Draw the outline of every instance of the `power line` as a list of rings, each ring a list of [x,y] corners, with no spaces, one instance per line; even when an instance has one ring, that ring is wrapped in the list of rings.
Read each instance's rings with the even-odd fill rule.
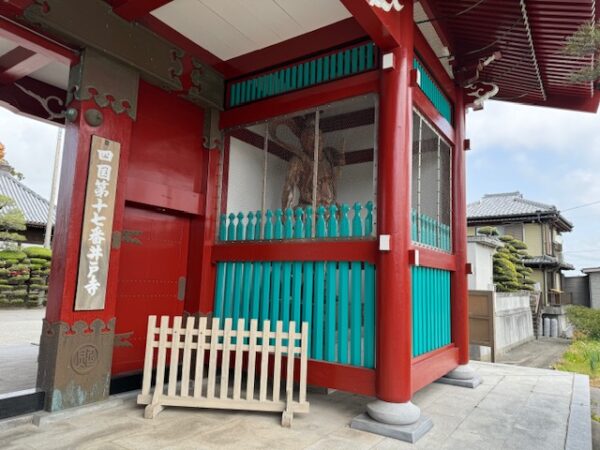
[[[559,212],[564,212],[577,209],[595,205],[598,204],[600,204],[600,200],[589,203],[565,209],[563,209]]]
[[[454,14],[444,16],[436,17],[429,19],[418,21],[415,23],[418,25],[425,23],[428,23],[436,21],[441,21],[452,18],[458,17],[468,12],[482,4],[485,0],[479,0],[479,1],[472,5]]]

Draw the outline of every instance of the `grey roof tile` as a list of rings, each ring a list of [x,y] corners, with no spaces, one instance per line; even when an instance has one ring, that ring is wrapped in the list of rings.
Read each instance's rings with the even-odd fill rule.
[[[41,226],[45,226],[47,222],[48,211],[49,207],[49,202],[41,196],[15,178],[7,171],[0,168],[0,194],[5,195],[11,198],[15,201],[16,205],[24,214],[27,225]]]
[[[482,199],[467,206],[467,218],[510,216],[535,214],[538,212],[556,212],[557,210],[555,206],[529,200],[523,198],[523,195],[519,192],[512,192],[508,193],[490,194],[485,195]]]

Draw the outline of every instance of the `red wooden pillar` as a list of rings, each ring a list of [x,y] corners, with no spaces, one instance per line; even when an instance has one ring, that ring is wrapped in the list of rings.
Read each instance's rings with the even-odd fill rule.
[[[394,67],[381,71],[378,182],[378,234],[390,236],[390,251],[380,251],[377,267],[377,337],[376,392],[378,399],[393,403],[405,403],[411,400],[411,366],[412,350],[411,281],[409,261],[410,234],[412,122],[412,94],[410,84],[410,74],[413,62],[413,27],[412,2],[406,2],[404,9],[398,15],[399,27],[402,31],[399,46],[390,51],[394,58]]]
[[[453,223],[453,248],[456,260],[456,271],[452,273],[451,282],[451,291],[452,307],[451,316],[453,341],[459,350],[459,364],[464,365],[469,363],[468,291],[466,267],[467,261],[467,231],[466,208],[466,185],[464,149],[465,129],[465,108],[462,88],[456,88],[455,117],[455,131],[456,135],[453,157],[453,195],[452,199]]]
[[[206,193],[205,212],[202,236],[202,256],[200,277],[201,293],[199,304],[199,314],[206,315],[213,312],[215,283],[216,279],[216,266],[212,262],[212,251],[215,244],[217,234],[219,189],[221,187],[219,182],[221,155],[221,148],[222,142],[208,142],[206,150],[208,153],[208,158],[206,182]]]
[[[115,99],[127,101],[132,108],[136,108],[138,73],[86,49],[81,61],[83,71],[73,68],[72,80],[80,89],[80,100],[73,100],[68,106],[72,122],[67,122],[53,248],[53,261],[49,284],[48,303],[40,343],[37,386],[46,392],[46,409],[54,411],[100,400],[108,397],[113,344],[120,247],[119,232],[122,228],[127,168],[133,119],[127,112],[117,112],[100,100],[103,95],[114,97],[110,83],[124,83],[129,89],[114,89],[128,97]],[[117,181],[112,230],[113,236],[106,229],[106,239],[111,242],[109,264],[107,273],[105,303],[103,309],[78,311],[75,307],[86,190],[89,180],[96,174],[88,174],[92,137],[94,135],[120,143],[119,175]],[[91,96],[87,95],[88,86],[95,86],[100,104]]]

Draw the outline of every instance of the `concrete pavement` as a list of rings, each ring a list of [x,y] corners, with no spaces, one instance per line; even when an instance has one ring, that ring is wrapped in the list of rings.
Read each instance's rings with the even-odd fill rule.
[[[433,383],[416,394],[414,400],[434,422],[434,428],[415,445],[408,444],[368,433],[350,429],[348,425],[353,417],[362,412],[370,398],[339,392],[328,395],[310,394],[311,411],[308,415],[295,417],[291,430],[279,426],[280,415],[273,414],[168,408],[153,420],[143,419],[143,408],[136,406],[132,398],[105,410],[79,414],[38,427],[28,423],[9,427],[0,423],[0,446],[6,449],[215,449],[223,448],[320,449],[401,449],[408,448],[441,449],[545,449],[564,449],[572,401],[574,375],[570,373],[506,365],[473,362],[473,366],[483,376],[483,384],[474,390]]]
[[[39,348],[39,341],[42,328],[42,322],[45,312],[44,308],[19,309],[13,308],[0,308],[0,394],[18,391],[35,387],[37,372],[37,360]]]

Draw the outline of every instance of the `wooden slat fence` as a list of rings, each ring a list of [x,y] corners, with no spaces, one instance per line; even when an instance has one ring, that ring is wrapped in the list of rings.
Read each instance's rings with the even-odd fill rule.
[[[284,331],[284,324],[278,320],[273,333],[269,321],[265,321],[260,331],[257,320],[252,320],[247,331],[244,319],[238,319],[236,329],[232,328],[232,319],[225,319],[221,329],[219,319],[214,318],[209,329],[206,318],[200,318],[197,325],[195,318],[189,317],[183,327],[181,317],[174,317],[170,326],[168,316],[162,316],[158,327],[156,316],[149,316],[142,391],[137,400],[139,404],[148,405],[145,410],[145,418],[154,418],[166,406],[283,412],[282,425],[290,427],[294,413],[308,413],[310,404],[306,401],[307,384],[308,323],[302,323],[300,332],[295,332],[296,324],[292,321],[287,328],[291,331]],[[294,395],[294,368],[298,356],[300,365],[299,392]],[[286,359],[284,398],[281,398],[281,390],[284,355]],[[272,383],[269,387],[269,361],[273,361]],[[233,380],[230,379],[230,360],[233,360]],[[153,366],[156,371],[152,390]],[[244,380],[244,364],[248,364]],[[221,366],[219,372],[219,354],[221,354]],[[166,373],[168,366],[168,380]]]

